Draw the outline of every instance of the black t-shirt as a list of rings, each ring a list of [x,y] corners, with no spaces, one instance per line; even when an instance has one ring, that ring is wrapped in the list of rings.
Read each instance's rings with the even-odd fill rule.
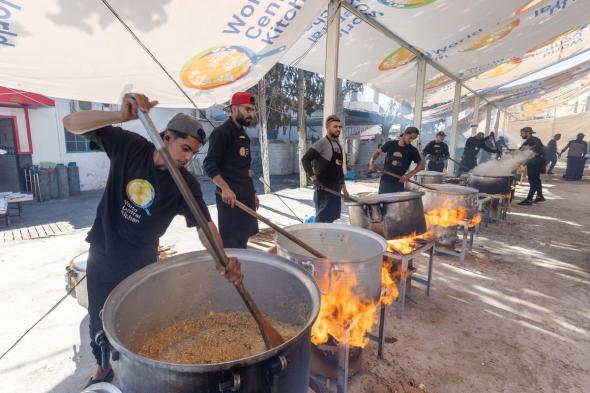
[[[119,272],[156,261],[159,239],[165,232],[176,214],[184,215],[189,227],[195,226],[196,222],[172,178],[169,171],[156,168],[153,161],[155,146],[138,134],[116,127],[108,126],[84,135],[92,141],[93,147],[105,151],[110,159],[110,168],[106,187],[98,207],[95,221],[85,240],[107,257],[112,256],[114,260],[125,260],[125,266],[113,267]],[[209,221],[211,220],[199,183],[184,167],[180,170],[199,205]],[[105,271],[114,271],[112,266],[104,266]],[[108,265],[108,257],[104,263]]]
[[[395,140],[391,141],[388,141],[382,145],[381,150],[386,154],[384,166],[385,170],[401,176],[405,174],[409,168],[412,162],[418,163],[422,160],[420,154],[417,148],[412,145],[407,145],[402,147],[398,145],[399,140]],[[381,179],[391,182],[397,182],[399,180],[391,176],[384,175]]]
[[[436,162],[440,162],[444,160],[450,156],[448,146],[445,142],[439,142],[435,140],[431,140],[426,146],[423,150],[423,154],[431,156],[431,161]]]

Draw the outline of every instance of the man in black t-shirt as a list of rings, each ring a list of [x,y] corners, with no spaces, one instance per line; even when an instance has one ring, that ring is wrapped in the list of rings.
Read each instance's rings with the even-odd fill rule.
[[[91,146],[105,151],[111,161],[106,188],[98,207],[94,223],[86,238],[90,245],[86,276],[88,291],[91,347],[99,367],[88,385],[106,380],[110,382],[114,375],[110,366],[103,368],[100,363],[103,352],[100,344],[106,342],[102,327],[100,312],[109,294],[122,280],[143,267],[156,261],[159,240],[177,214],[184,215],[188,226],[196,226],[196,222],[167,169],[162,157],[153,144],[137,134],[111,125],[137,119],[137,109],[147,113],[157,103],[140,94],[129,94],[124,97],[120,111],[85,111],[72,113],[63,119],[64,126],[72,133],[85,136],[92,141]],[[180,170],[201,209],[209,221],[209,227],[217,237],[218,244],[222,244],[216,228],[212,222],[198,182],[184,167],[205,142],[206,136],[199,121],[185,114],[180,113],[173,117],[161,134],[165,146]],[[232,259],[228,268],[220,273],[236,284],[242,278],[237,260]],[[203,238],[199,229],[199,237]]]
[[[427,155],[428,163],[427,167],[429,171],[443,172],[445,167],[445,160],[447,160],[449,156],[449,152],[448,145],[444,141],[446,135],[443,131],[439,131],[436,135],[435,139],[429,142],[423,150],[423,153],[426,157]]]
[[[401,177],[400,179],[386,174],[381,175],[379,190],[380,194],[385,193],[400,192],[404,191],[404,183],[411,179],[412,176],[424,169],[425,165],[418,150],[411,143],[419,136],[419,130],[415,127],[407,127],[399,140],[388,141],[373,153],[369,163],[369,169],[373,171],[377,170],[375,162],[382,153],[386,154],[384,165],[384,169]],[[408,172],[408,170],[412,162],[418,164],[414,169]]]
[[[535,154],[531,159],[527,161],[527,175],[530,187],[527,198],[517,204],[521,205],[531,205],[534,203],[546,201],[545,200],[542,189],[542,182],[540,176],[545,165],[545,149],[540,139],[532,135],[536,132],[530,127],[525,127],[520,130],[521,137],[524,141],[519,150],[529,149]],[[536,197],[534,200],[533,198],[536,193]]]

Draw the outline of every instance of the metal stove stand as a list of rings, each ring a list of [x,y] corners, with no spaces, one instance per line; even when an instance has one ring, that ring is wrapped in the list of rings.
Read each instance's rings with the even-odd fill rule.
[[[482,212],[483,216],[483,221],[486,228],[490,222],[494,222],[499,223],[507,219],[507,214],[511,206],[512,200],[511,195],[500,195],[480,194],[480,198],[478,202],[480,212]],[[498,207],[495,212],[491,211],[488,207],[489,203],[493,203],[494,201],[498,201]]]
[[[426,295],[430,296],[435,248],[435,240],[429,240],[411,253],[404,255],[386,252],[386,256],[401,263],[401,275],[399,281],[399,296],[397,300],[398,305],[397,314],[398,319],[402,319],[405,307],[405,303],[406,293],[411,286],[412,280],[426,286]],[[427,279],[416,277],[412,274],[408,274],[409,266],[415,258],[427,252],[429,257]],[[383,306],[381,306],[381,315],[379,331],[380,332],[379,353],[381,357],[384,340],[383,331],[385,322],[384,313],[385,311]]]
[[[452,256],[459,256],[460,262],[463,266],[465,262],[465,257],[467,252],[471,252],[473,249],[474,236],[478,229],[479,224],[473,227],[469,227],[470,221],[461,221],[458,226],[458,229],[461,233],[461,245],[458,251],[455,246],[448,248],[442,246],[436,247],[436,252]]]

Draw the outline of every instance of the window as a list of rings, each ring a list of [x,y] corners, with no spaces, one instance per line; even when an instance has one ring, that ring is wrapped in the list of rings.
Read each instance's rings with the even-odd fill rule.
[[[82,136],[71,133],[64,129],[65,137],[66,153],[70,153],[89,152],[91,151],[90,146],[90,141]]]

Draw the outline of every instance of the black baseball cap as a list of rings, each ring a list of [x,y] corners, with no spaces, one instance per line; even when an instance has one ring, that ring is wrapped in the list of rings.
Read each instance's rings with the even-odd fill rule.
[[[435,135],[440,136],[445,136],[446,138],[446,133],[442,131],[440,131]]]

